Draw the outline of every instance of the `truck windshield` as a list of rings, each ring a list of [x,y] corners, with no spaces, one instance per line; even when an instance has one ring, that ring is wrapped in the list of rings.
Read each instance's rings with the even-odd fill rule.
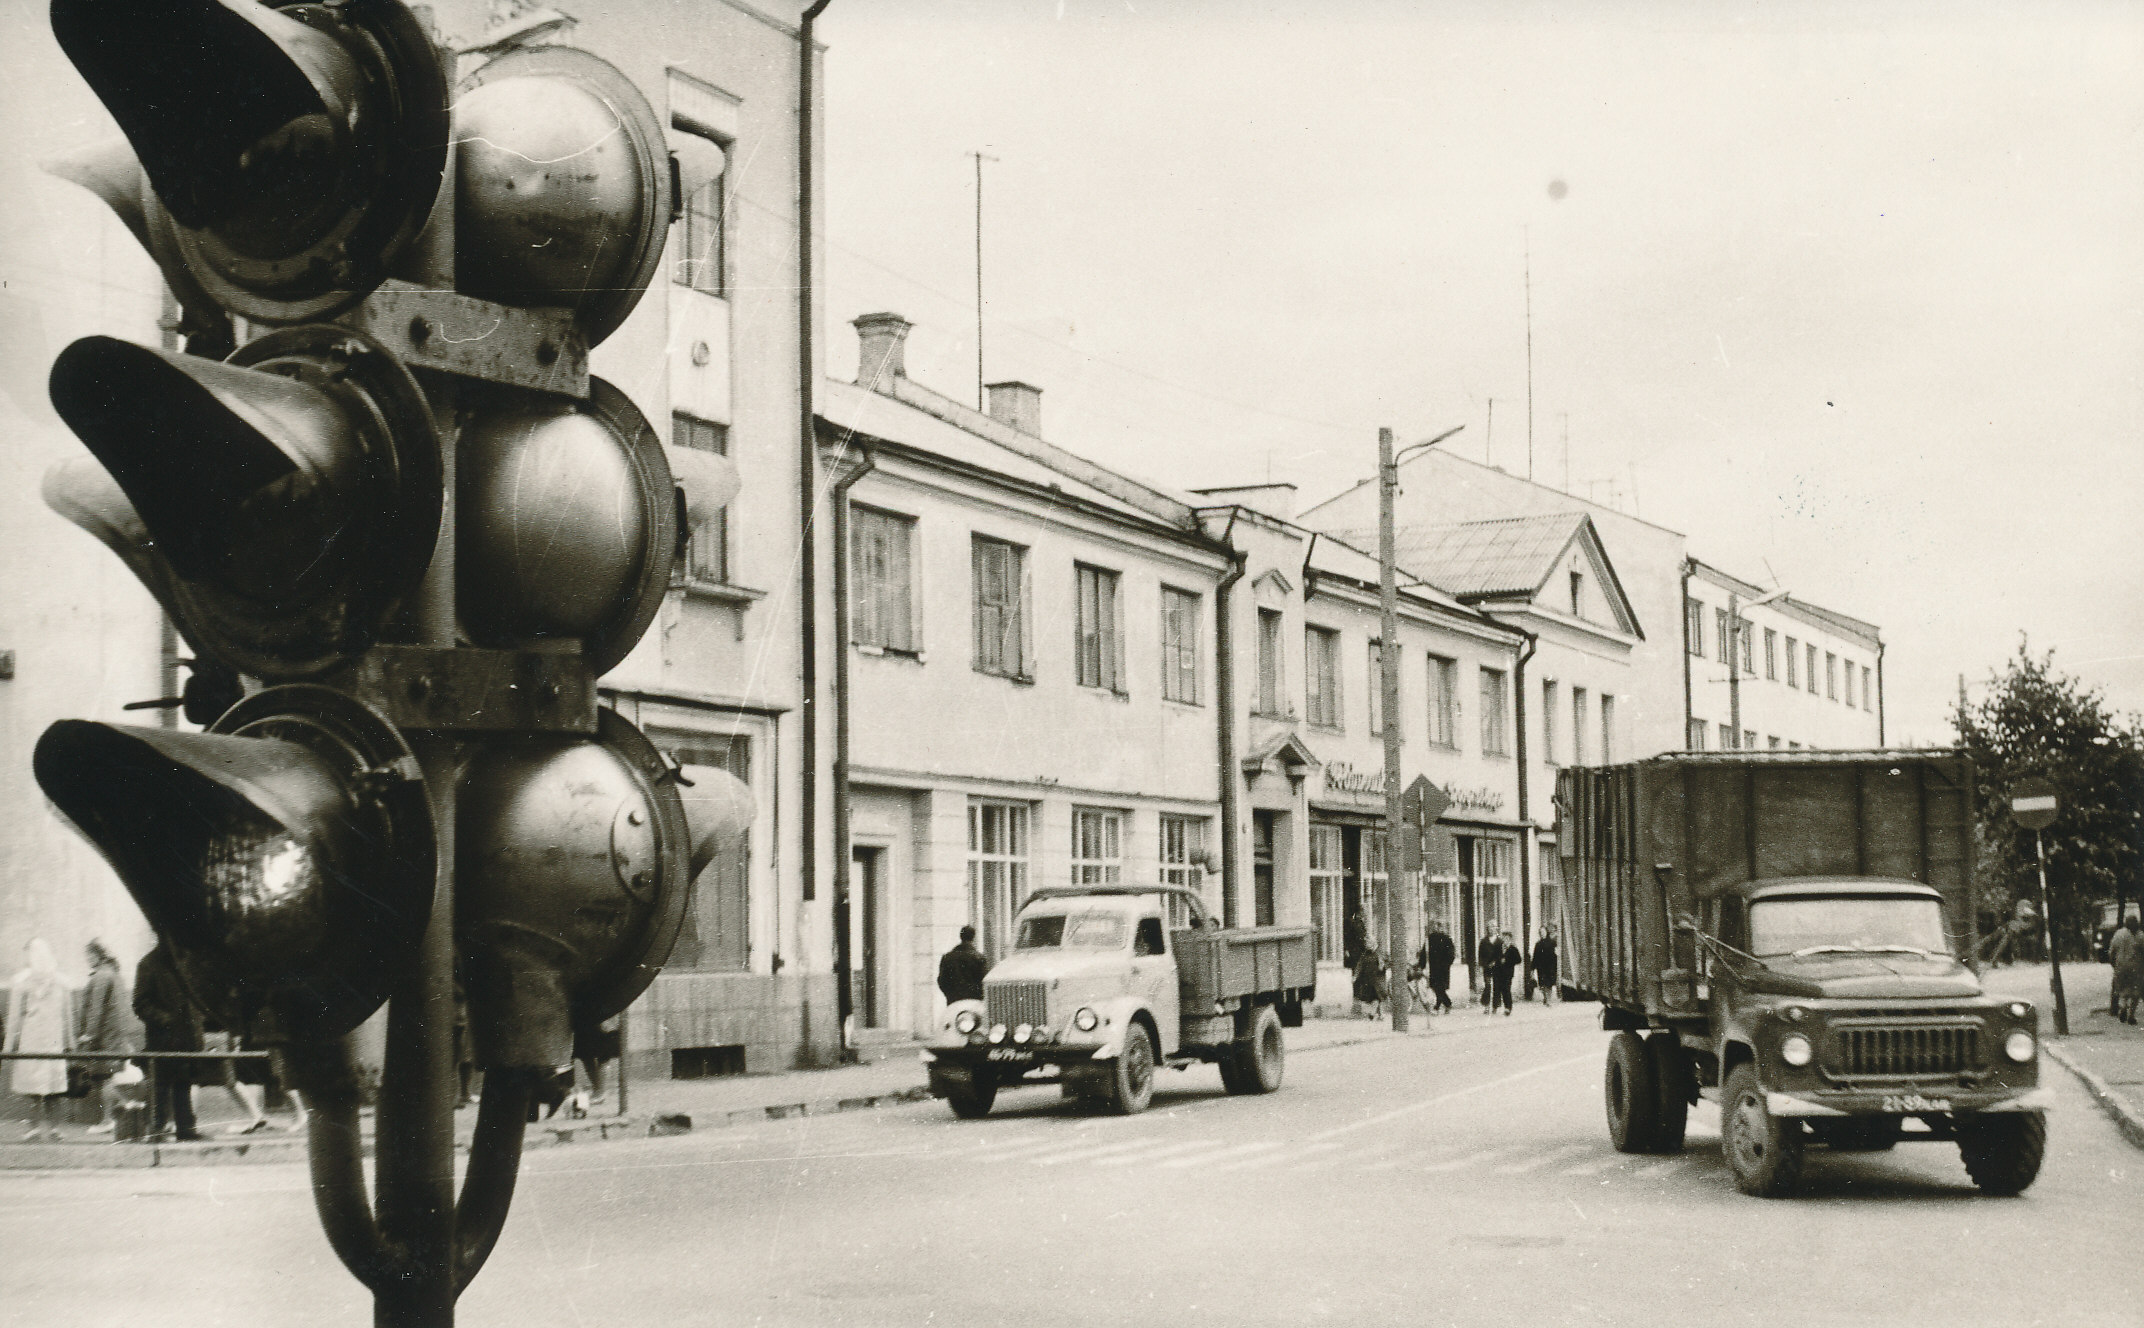
[[[1022,920],[1016,948],[1022,950],[1065,947],[1107,949],[1122,945],[1126,934],[1125,921],[1121,914],[1105,911],[1088,911],[1079,913],[1032,915]]]
[[[1755,901],[1750,910],[1752,953],[1761,958],[1817,953],[1898,952],[1948,955],[1939,901],[1925,897],[1815,896]]]

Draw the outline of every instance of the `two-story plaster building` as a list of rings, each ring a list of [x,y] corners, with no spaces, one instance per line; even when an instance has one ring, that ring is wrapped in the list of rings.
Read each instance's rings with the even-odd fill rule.
[[[1687,745],[1691,750],[1868,748],[1884,746],[1883,642],[1877,626],[1778,592],[1769,592],[1692,558],[1686,568],[1685,606],[1681,638],[1689,699]]]

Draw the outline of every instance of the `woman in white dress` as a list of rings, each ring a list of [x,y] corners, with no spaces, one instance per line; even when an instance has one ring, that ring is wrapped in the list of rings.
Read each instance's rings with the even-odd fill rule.
[[[25,946],[28,964],[11,982],[6,1022],[5,1051],[64,1053],[72,1048],[72,1012],[69,989],[59,975],[53,951],[43,938],[34,938]],[[15,1093],[37,1099],[39,1116],[24,1138],[61,1137],[53,1119],[67,1088],[67,1064],[63,1058],[12,1061],[11,1086]]]

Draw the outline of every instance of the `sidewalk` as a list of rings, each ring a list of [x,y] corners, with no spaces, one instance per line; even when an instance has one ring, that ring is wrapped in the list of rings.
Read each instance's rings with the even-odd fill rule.
[[[2112,969],[2098,963],[2065,963],[2062,968],[2070,1035],[2064,1038],[2054,1035],[2054,1002],[2049,987],[2049,968],[2044,963],[1989,970],[1982,978],[1990,993],[2032,1000],[2038,1007],[2046,1057],[2077,1077],[2133,1145],[2144,1149],[2144,1027],[2119,1023],[2108,1014]]]
[[[693,1080],[633,1080],[626,1087],[627,1112],[617,1114],[615,1081],[608,1102],[594,1105],[586,1118],[555,1117],[529,1126],[526,1147],[533,1148],[708,1129],[790,1117],[872,1109],[930,1098],[916,1049],[902,1049],[875,1063]],[[61,1142],[18,1143],[22,1122],[0,1121],[0,1170],[101,1169],[304,1162],[304,1135],[284,1132],[280,1114],[275,1128],[251,1135],[225,1136],[220,1132],[242,1119],[219,1089],[196,1088],[196,1103],[204,1139],[198,1143],[114,1144],[78,1125],[63,1126]],[[1597,1007],[1588,1004],[1545,1008],[1536,1003],[1519,1005],[1512,1017],[1488,1017],[1462,1004],[1451,1014],[1432,1017],[1415,1011],[1409,1037],[1479,1034],[1515,1024],[1554,1018],[1593,1018]],[[1389,1013],[1383,1018],[1312,1018],[1286,1035],[1290,1055],[1402,1037],[1391,1029]],[[457,1144],[465,1149],[476,1118],[474,1108],[456,1112]]]

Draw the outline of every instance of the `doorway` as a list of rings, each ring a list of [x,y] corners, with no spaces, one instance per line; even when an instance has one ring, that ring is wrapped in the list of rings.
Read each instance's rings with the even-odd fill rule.
[[[885,1028],[890,988],[886,948],[881,942],[885,912],[883,863],[885,850],[878,847],[854,846],[852,850],[851,890],[857,906],[852,916],[852,966],[857,1027]]]

